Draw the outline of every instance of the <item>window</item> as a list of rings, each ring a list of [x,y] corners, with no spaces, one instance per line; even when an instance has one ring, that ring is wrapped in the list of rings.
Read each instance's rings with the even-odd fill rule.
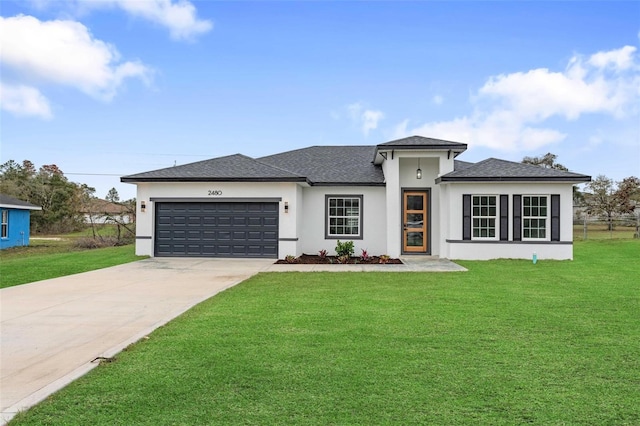
[[[1,219],[1,238],[8,238],[8,215],[9,211],[7,210],[2,210]]]
[[[523,204],[522,220],[523,226],[523,239],[547,239],[548,209],[548,196],[522,196]]]
[[[337,196],[331,195],[327,195],[325,199],[326,216],[325,229],[326,238],[331,238],[348,237],[358,239],[362,239],[362,195]]]
[[[474,196],[472,198],[472,233],[473,239],[495,239],[497,236],[496,231],[497,209],[497,197],[492,195]]]

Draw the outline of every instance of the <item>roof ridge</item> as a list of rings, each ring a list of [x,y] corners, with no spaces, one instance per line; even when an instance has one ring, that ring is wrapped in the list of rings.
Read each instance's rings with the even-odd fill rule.
[[[296,176],[304,178],[308,180],[307,176],[302,175],[287,169],[270,164],[264,162],[257,158],[253,158],[249,157],[250,158],[254,161],[260,164],[279,171],[283,171],[291,174]]]

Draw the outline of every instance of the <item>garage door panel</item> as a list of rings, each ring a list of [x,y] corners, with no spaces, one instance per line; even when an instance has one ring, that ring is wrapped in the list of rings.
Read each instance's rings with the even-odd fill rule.
[[[248,202],[230,203],[226,202],[220,203],[213,202],[205,203],[182,203],[160,202],[155,205],[155,256],[195,256],[218,257],[260,257],[277,258],[278,250],[278,203]]]
[[[220,217],[217,217],[217,225],[220,226],[231,226],[232,224],[232,217],[230,216],[224,216]]]
[[[278,235],[277,231],[264,231],[263,234],[263,239],[266,241],[277,241],[278,239]]]
[[[278,226],[278,218],[265,217],[263,220],[263,226],[267,226],[276,227]]]

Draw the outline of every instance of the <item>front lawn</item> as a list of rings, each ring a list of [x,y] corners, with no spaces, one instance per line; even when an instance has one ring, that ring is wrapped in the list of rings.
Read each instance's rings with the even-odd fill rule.
[[[276,273],[259,275],[204,302],[125,351],[29,411],[18,415],[11,425],[216,424],[368,425],[373,424],[640,424],[640,241],[604,241],[576,242],[573,262],[504,260],[483,262],[460,261],[470,272],[460,273]]]
[[[117,265],[143,259],[141,256],[135,256],[133,245],[87,250],[71,249],[67,241],[45,240],[45,242],[40,241],[28,247],[20,247],[3,250],[0,254],[0,288],[38,281]]]

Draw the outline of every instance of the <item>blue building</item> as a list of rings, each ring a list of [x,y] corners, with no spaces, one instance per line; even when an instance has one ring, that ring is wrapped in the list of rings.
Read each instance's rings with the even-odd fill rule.
[[[15,198],[0,194],[0,249],[4,249],[16,246],[24,246],[29,245],[30,231],[30,214],[32,210],[40,210],[42,208],[29,203]]]

